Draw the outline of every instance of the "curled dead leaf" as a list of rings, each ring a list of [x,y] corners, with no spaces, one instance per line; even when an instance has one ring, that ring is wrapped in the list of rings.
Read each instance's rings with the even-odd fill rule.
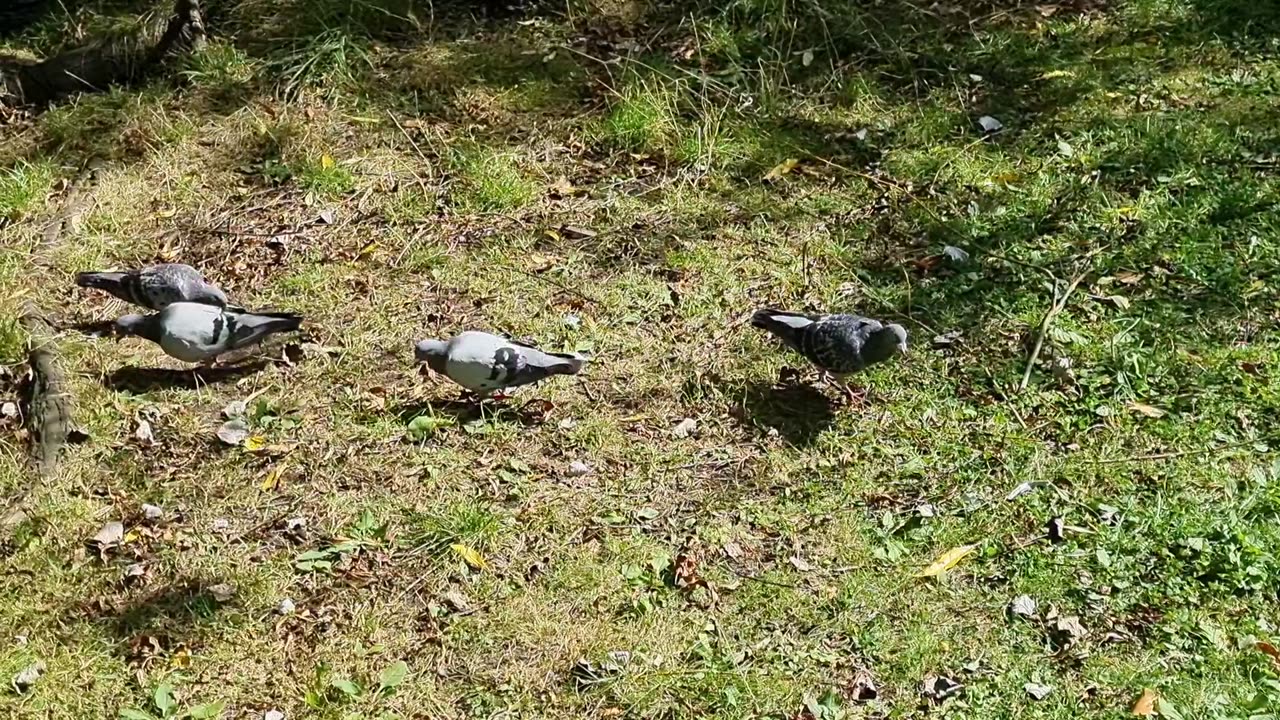
[[[793,171],[799,164],[799,159],[795,158],[788,158],[775,166],[764,175],[762,179],[766,182],[775,182],[785,175]]]
[[[1153,406],[1137,402],[1131,402],[1128,407],[1133,411],[1150,418],[1160,418],[1167,414],[1163,410]]]
[[[1134,716],[1154,716],[1157,712],[1157,704],[1159,697],[1156,691],[1149,688],[1145,688],[1142,694],[1133,707],[1131,713]]]

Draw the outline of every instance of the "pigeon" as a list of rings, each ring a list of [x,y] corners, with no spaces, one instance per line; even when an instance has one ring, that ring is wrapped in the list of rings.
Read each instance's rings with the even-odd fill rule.
[[[825,373],[837,377],[848,399],[853,400],[856,394],[843,380],[844,376],[858,372],[869,366],[886,360],[907,350],[907,332],[901,325],[885,324],[873,319],[847,314],[803,314],[767,308],[756,311],[751,318],[751,325],[764,329],[778,337],[787,345],[798,352]]]
[[[206,282],[200,272],[188,265],[182,264],[160,264],[139,269],[120,272],[82,272],[77,275],[76,284],[80,286],[101,289],[123,300],[154,310],[162,310],[170,304],[178,302],[199,303],[220,307],[227,306],[227,298],[220,289]]]
[[[166,354],[185,362],[209,363],[222,354],[258,343],[272,333],[297,330],[303,320],[302,316],[289,313],[254,313],[232,308],[220,308],[204,304],[175,301],[158,313],[147,315],[126,315],[114,322],[117,334],[137,336],[156,342]]]
[[[466,331],[449,340],[422,340],[415,345],[415,356],[418,362],[427,364],[433,371],[443,374],[459,385],[485,398],[496,391],[535,383],[553,375],[574,375],[581,370],[585,359],[575,355],[550,353],[485,332]]]

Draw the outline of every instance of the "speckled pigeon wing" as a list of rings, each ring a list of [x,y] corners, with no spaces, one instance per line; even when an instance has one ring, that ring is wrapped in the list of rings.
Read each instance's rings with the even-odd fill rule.
[[[869,334],[881,326],[877,321],[857,316],[843,315],[831,315],[808,327],[804,338],[806,343],[805,354],[816,366],[841,376],[862,370],[866,364],[862,355],[862,348]]]

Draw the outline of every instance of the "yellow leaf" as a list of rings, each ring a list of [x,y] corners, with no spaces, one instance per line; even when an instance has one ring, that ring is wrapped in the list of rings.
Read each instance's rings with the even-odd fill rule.
[[[122,537],[121,544],[125,544],[137,541],[141,536],[139,532],[131,530]]]
[[[916,577],[932,577],[941,575],[956,565],[963,559],[979,547],[975,544],[955,547],[942,554],[931,564],[919,573]]]
[[[336,164],[336,162],[332,156],[326,153],[322,155],[320,164],[323,169],[328,169],[333,168]]]
[[[377,249],[379,245],[377,241],[373,240],[363,246],[357,255],[358,259],[364,259],[370,256]]]
[[[1158,418],[1163,417],[1166,413],[1162,409],[1142,403],[1136,402],[1132,402],[1128,405],[1130,409],[1149,418]]]
[[[1067,77],[1075,77],[1075,73],[1068,70],[1052,70],[1041,75],[1039,79],[1044,80]]]
[[[1135,716],[1152,716],[1156,714],[1157,710],[1156,706],[1159,699],[1158,693],[1147,687],[1133,707],[1131,714]]]
[[[246,437],[243,442],[243,446],[246,452],[257,452],[265,448],[267,444],[265,438],[259,435]]]
[[[794,170],[799,165],[799,160],[795,158],[788,158],[771,169],[763,178],[764,181],[769,182],[775,181]]]
[[[189,651],[185,648],[180,648],[171,655],[171,666],[174,668],[185,668],[189,667],[191,663]]]
[[[176,208],[165,208],[156,212],[156,217],[165,219],[172,218],[176,215]]]
[[[456,553],[472,568],[479,570],[487,568],[487,564],[482,554],[473,548],[463,544],[453,544],[449,547]]]
[[[272,468],[267,474],[261,484],[261,490],[266,491],[275,489],[279,484],[281,478],[287,466],[284,462]]]

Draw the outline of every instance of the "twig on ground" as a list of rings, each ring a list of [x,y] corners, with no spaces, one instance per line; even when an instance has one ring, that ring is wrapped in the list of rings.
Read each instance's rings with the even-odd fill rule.
[[[1256,441],[1245,441],[1226,445],[1207,447],[1191,450],[1167,452],[1117,458],[1105,458],[1093,460],[1095,464],[1115,464],[1119,463],[1152,461],[1179,458],[1235,449],[1251,445]]]
[[[1036,341],[1028,359],[1026,367],[1018,387],[1019,392],[1025,391],[1029,383],[1031,374],[1042,350],[1049,329],[1056,316],[1064,309],[1070,296],[1091,270],[1089,260],[1100,250],[1094,250],[1082,260],[1084,267],[1072,280],[1063,293],[1058,297],[1042,319]]]

